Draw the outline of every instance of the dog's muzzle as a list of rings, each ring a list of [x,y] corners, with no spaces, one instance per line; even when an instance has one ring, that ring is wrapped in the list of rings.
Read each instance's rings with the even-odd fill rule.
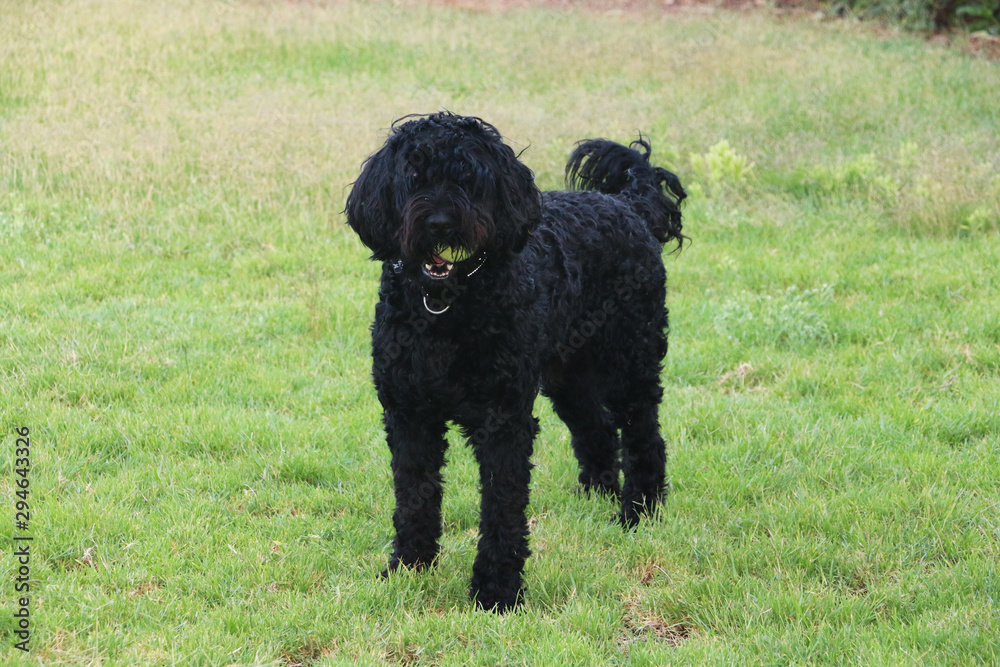
[[[464,251],[456,251],[449,249],[445,251],[434,252],[431,261],[424,264],[422,268],[425,275],[445,286],[441,293],[451,293],[444,281],[457,273],[457,264],[471,258],[471,254]],[[440,315],[447,311],[461,292],[456,290],[449,299],[438,297],[432,297],[424,288],[423,304],[428,313],[435,315]],[[480,270],[486,261],[486,255],[485,251],[478,254],[473,261],[475,262],[474,266],[464,274],[465,279],[470,277]],[[440,255],[446,254],[448,259]]]

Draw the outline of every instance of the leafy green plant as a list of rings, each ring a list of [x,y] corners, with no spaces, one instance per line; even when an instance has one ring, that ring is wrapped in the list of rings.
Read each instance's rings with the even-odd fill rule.
[[[834,295],[832,286],[824,285],[818,288],[801,290],[795,286],[789,287],[780,297],[743,291],[719,304],[713,320],[716,331],[737,344],[785,347],[833,343],[836,339],[823,314],[825,307],[832,303]]]
[[[974,0],[958,7],[955,11],[955,17],[970,30],[977,31],[985,31],[994,36],[1000,35],[1000,0]]]
[[[689,160],[694,178],[691,184],[695,196],[703,192],[709,195],[717,194],[721,191],[737,189],[743,186],[750,180],[755,165],[747,157],[736,152],[730,145],[728,141],[723,139],[711,146],[705,154],[689,154]]]
[[[866,153],[833,165],[814,164],[809,167],[801,178],[802,186],[808,191],[824,197],[876,199],[881,204],[893,203],[899,188],[899,182],[884,163],[872,153]]]
[[[840,0],[831,4],[831,10],[840,13],[847,11],[864,18],[873,18],[896,23],[907,29],[926,31],[938,29],[958,27],[976,31],[981,30],[994,35],[1000,34],[1000,0],[971,0],[962,4],[955,0]]]

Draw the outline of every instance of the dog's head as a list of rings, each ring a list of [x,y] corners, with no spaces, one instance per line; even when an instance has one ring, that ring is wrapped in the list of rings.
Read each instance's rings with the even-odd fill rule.
[[[418,267],[425,277],[434,280],[449,278],[459,263],[472,262],[484,253],[492,257],[503,257],[521,251],[540,216],[540,196],[531,172],[505,143],[496,128],[480,119],[441,112],[426,116],[408,116],[395,121],[385,145],[366,160],[348,198],[345,210],[347,221],[377,260],[401,260],[412,269]]]

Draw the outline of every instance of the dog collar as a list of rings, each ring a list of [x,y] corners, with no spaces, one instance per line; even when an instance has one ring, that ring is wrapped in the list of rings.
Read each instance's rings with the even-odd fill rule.
[[[454,299],[446,303],[441,299],[432,299],[438,301],[444,304],[442,308],[438,310],[433,309],[428,302],[430,297],[424,289],[423,300],[423,304],[428,313],[435,315],[440,315],[446,312],[450,309],[451,303]],[[470,271],[466,274],[465,278],[469,278],[481,269],[486,260],[486,252],[484,251],[479,255],[477,265]]]
[[[450,304],[444,305],[444,307],[439,310],[432,309],[428,302],[428,295],[424,293],[423,298],[423,304],[428,313],[435,315],[440,315],[446,312],[450,308]]]

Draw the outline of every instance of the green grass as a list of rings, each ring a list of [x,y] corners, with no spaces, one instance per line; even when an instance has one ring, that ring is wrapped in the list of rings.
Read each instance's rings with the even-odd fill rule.
[[[1,559],[0,660],[12,664],[410,664],[968,665],[1000,663],[1000,314],[1000,68],[905,35],[878,36],[856,26],[758,13],[611,14],[541,9],[478,13],[411,3],[145,2],[5,2],[0,13],[0,395],[3,425],[0,490],[14,498],[15,427],[31,427],[32,647],[28,656],[13,649],[15,561]],[[476,543],[477,473],[471,454],[455,436],[446,475],[444,551],[435,571],[379,581],[390,544],[391,482],[370,371],[368,332],[378,273],[340,215],[349,184],[394,117],[443,108],[480,115],[500,127],[546,188],[559,187],[565,156],[578,138],[651,136],[657,161],[675,170],[692,193],[684,222],[693,244],[668,260],[672,325],[661,420],[669,444],[672,493],[658,521],[627,535],[610,523],[611,503],[578,497],[567,432],[540,398],[525,610],[505,617],[474,612],[465,595]],[[0,533],[11,544],[14,508],[9,501]]]

